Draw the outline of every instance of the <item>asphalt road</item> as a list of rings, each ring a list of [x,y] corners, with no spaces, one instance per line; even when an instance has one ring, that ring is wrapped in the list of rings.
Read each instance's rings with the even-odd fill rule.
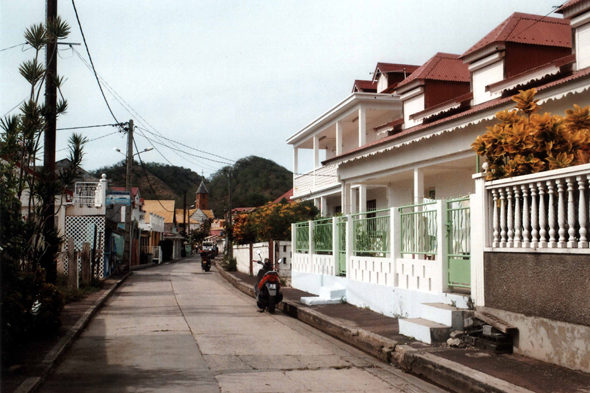
[[[254,300],[233,288],[215,272],[203,273],[195,259],[135,272],[108,301],[68,352],[63,360],[39,391],[44,392],[137,392],[144,391],[189,392],[436,392],[443,391],[423,381],[384,364],[345,344],[277,311],[275,315],[257,313]]]

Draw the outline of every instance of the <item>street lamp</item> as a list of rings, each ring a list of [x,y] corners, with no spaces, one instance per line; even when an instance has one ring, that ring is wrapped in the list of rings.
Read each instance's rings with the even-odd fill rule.
[[[153,150],[153,148],[149,147],[151,148],[147,148],[142,151],[136,153],[132,155],[133,157],[140,154]],[[127,156],[118,148],[113,148],[115,151],[125,156]]]

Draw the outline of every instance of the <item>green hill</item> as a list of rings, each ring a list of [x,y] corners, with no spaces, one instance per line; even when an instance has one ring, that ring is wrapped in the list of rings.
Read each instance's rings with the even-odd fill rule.
[[[205,183],[210,194],[209,199],[210,208],[214,211],[216,217],[222,217],[228,206],[228,174],[230,167],[232,174],[232,207],[253,207],[262,205],[277,198],[292,188],[292,172],[270,160],[254,156],[250,156],[239,160],[232,166],[223,167],[209,178],[205,178]],[[132,185],[140,187],[142,197],[149,199],[172,199],[177,200],[177,207],[182,207],[184,193],[187,193],[187,205],[193,205],[195,198],[195,193],[202,179],[200,175],[188,168],[154,163],[144,163],[145,173],[139,162],[134,162],[132,174]],[[113,166],[100,168],[92,173],[98,178],[102,173],[106,174],[111,186],[125,186],[125,175],[126,169],[125,162],[121,161]]]

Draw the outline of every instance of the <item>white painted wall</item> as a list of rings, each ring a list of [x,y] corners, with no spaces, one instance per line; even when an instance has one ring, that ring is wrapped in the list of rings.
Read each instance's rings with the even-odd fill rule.
[[[494,93],[486,92],[486,86],[500,81],[504,79],[504,61],[500,60],[483,68],[473,71],[472,76],[473,86],[472,88],[474,97],[473,101],[475,105],[488,101],[495,98],[500,97],[501,93],[499,92]]]
[[[410,120],[410,116],[421,111],[425,110],[424,94],[420,94],[408,99],[403,102],[404,124],[404,128],[409,128],[413,127],[422,123],[422,119],[416,120]]]

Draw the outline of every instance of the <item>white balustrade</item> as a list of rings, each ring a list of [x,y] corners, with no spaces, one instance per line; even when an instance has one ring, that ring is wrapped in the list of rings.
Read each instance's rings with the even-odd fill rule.
[[[491,221],[489,247],[496,249],[534,249],[552,251],[579,249],[575,252],[585,253],[590,249],[588,240],[590,201],[588,180],[590,176],[590,163],[573,167],[512,178],[486,182],[486,189],[489,194],[489,213],[492,217]]]

